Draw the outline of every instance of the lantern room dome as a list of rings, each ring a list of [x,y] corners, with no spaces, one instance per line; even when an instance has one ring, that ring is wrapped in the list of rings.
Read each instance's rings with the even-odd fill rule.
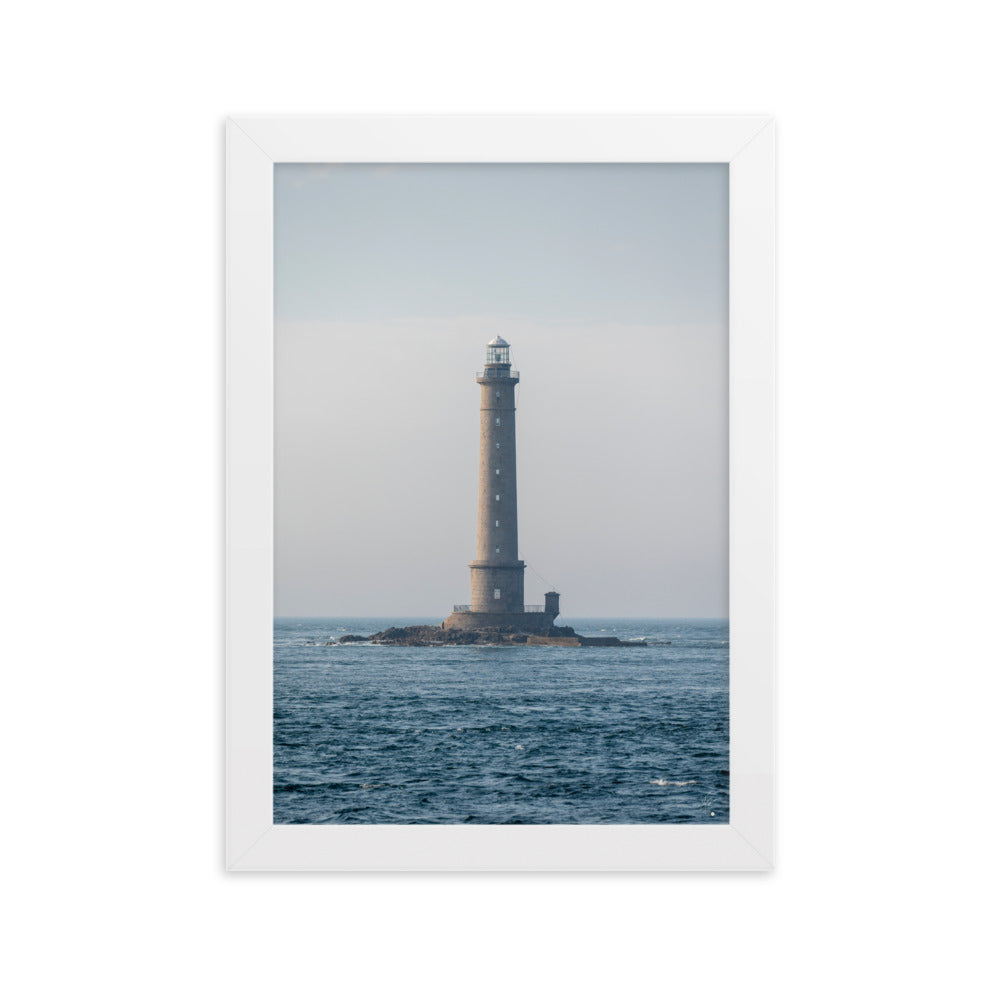
[[[499,336],[495,336],[487,345],[489,347],[509,347],[509,343]]]

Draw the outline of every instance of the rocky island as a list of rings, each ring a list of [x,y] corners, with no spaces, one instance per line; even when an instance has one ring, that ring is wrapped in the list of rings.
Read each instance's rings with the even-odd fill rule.
[[[646,640],[622,640],[617,637],[595,637],[581,636],[571,627],[552,627],[540,632],[526,632],[513,625],[501,625],[471,629],[448,628],[430,625],[421,625],[393,628],[367,636],[348,634],[325,645],[365,642],[381,645],[408,646],[512,645],[601,646],[609,647],[634,646],[647,646]]]

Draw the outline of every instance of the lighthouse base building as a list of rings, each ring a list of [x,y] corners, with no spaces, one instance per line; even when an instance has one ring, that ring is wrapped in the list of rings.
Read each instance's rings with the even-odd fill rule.
[[[471,564],[471,605],[455,605],[454,611],[441,625],[447,629],[479,629],[491,627],[512,627],[528,633],[548,631],[559,614],[559,593],[546,593],[544,606],[524,606],[524,563],[518,557],[515,422],[515,387],[519,381],[519,373],[511,368],[508,343],[497,336],[487,346],[487,362],[475,378],[481,389],[478,505],[476,558]]]
[[[547,632],[553,625],[559,613],[559,594],[555,592],[545,593],[545,604],[538,606],[524,606],[521,612],[508,612],[476,611],[471,605],[456,605],[453,612],[442,624],[444,629],[477,630],[492,627],[511,627],[528,634]]]

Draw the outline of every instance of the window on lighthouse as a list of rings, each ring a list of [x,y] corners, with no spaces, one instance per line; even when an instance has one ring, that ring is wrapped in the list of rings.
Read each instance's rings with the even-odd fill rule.
[[[494,599],[500,599],[501,595],[501,593],[500,589],[496,588],[494,590]]]
[[[500,469],[498,468],[496,469],[495,470],[495,474],[498,475],[500,474]]]
[[[495,421],[495,425],[500,427],[501,423],[501,418],[496,416]]]
[[[498,555],[500,552],[500,546],[496,546],[495,549],[495,551]]]
[[[495,447],[498,451],[500,447],[500,441],[496,442]]]
[[[501,498],[502,497],[498,494],[496,494],[495,497],[495,501],[499,502]]]

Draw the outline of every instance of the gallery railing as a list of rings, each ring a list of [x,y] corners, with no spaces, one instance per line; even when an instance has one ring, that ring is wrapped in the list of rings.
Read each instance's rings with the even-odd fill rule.
[[[477,371],[476,376],[477,379],[519,379],[519,371],[511,369],[501,369],[485,368],[487,369]]]
[[[545,612],[546,609],[544,605],[525,605],[523,608],[524,613],[540,613]],[[467,613],[471,612],[471,605],[453,605],[453,613]]]

